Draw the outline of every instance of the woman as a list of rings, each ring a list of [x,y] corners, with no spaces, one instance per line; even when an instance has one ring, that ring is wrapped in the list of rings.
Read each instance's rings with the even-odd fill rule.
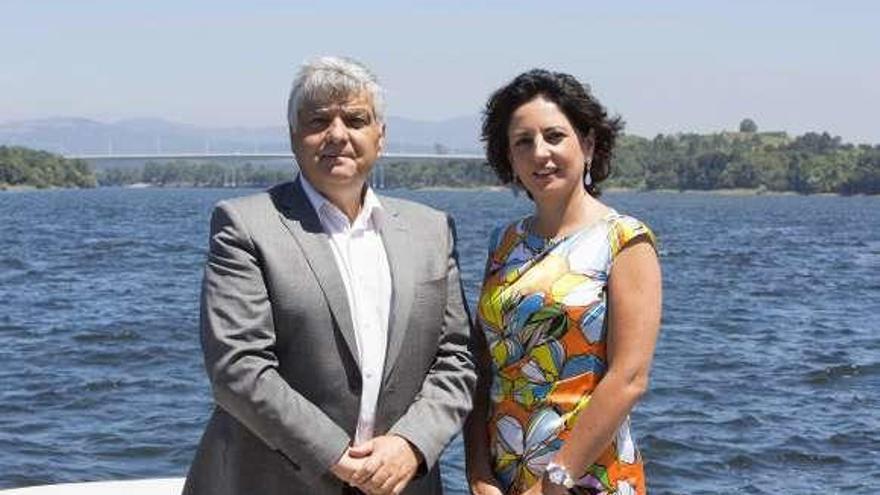
[[[641,221],[618,213],[600,202],[597,184],[608,176],[612,149],[622,123],[609,117],[587,88],[570,75],[534,70],[522,74],[492,95],[487,105],[482,129],[489,162],[502,181],[523,188],[536,205],[533,214],[493,232],[477,317],[486,340],[479,342],[482,367],[474,409],[466,430],[468,480],[476,495],[523,494],[645,494],[643,462],[630,434],[628,414],[645,390],[659,326],[661,307],[661,279],[653,234]]]

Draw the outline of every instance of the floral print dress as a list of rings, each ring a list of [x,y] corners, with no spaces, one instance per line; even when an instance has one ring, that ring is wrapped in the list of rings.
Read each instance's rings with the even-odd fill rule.
[[[621,249],[639,237],[655,245],[654,235],[644,224],[633,218],[613,211],[598,221],[556,242],[549,241],[528,232],[525,218],[493,233],[485,277],[479,301],[478,318],[486,337],[492,362],[489,431],[495,475],[509,495],[521,493],[537,482],[568,436],[579,414],[589,402],[592,393],[606,371],[606,332],[607,282],[612,262]],[[593,464],[571,472],[576,478],[575,494],[646,494],[642,459],[634,443],[627,417],[611,443]]]

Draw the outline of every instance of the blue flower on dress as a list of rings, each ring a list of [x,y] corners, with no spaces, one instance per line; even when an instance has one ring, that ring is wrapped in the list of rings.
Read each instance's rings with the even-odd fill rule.
[[[495,424],[497,432],[496,441],[495,471],[499,480],[508,489],[514,485],[522,487],[531,486],[541,477],[548,463],[563,443],[556,437],[564,426],[564,419],[552,408],[544,408],[532,414],[525,430],[517,419],[508,415],[502,416]]]

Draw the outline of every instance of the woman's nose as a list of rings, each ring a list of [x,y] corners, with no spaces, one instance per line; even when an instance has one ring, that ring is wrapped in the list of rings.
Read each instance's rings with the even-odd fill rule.
[[[543,139],[537,138],[535,142],[535,147],[534,149],[535,153],[535,157],[540,160],[545,160],[549,158],[551,154],[550,145],[545,141]]]

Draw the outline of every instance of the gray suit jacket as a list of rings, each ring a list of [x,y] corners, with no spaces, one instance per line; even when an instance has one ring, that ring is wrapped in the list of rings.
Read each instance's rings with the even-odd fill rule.
[[[358,416],[361,384],[353,325],[344,286],[325,233],[298,180],[277,186],[264,193],[219,203],[212,216],[209,258],[205,268],[201,306],[201,335],[205,361],[216,404],[187,478],[184,493],[204,495],[341,494],[345,486],[327,471],[339,459],[353,438]],[[424,457],[426,472],[412,481],[405,494],[442,493],[436,461],[470,410],[476,370],[469,348],[470,322],[461,288],[452,221],[443,213],[411,202],[382,197],[386,213],[381,232],[392,274],[393,294],[386,361],[376,416],[375,434],[398,433],[415,445]]]

